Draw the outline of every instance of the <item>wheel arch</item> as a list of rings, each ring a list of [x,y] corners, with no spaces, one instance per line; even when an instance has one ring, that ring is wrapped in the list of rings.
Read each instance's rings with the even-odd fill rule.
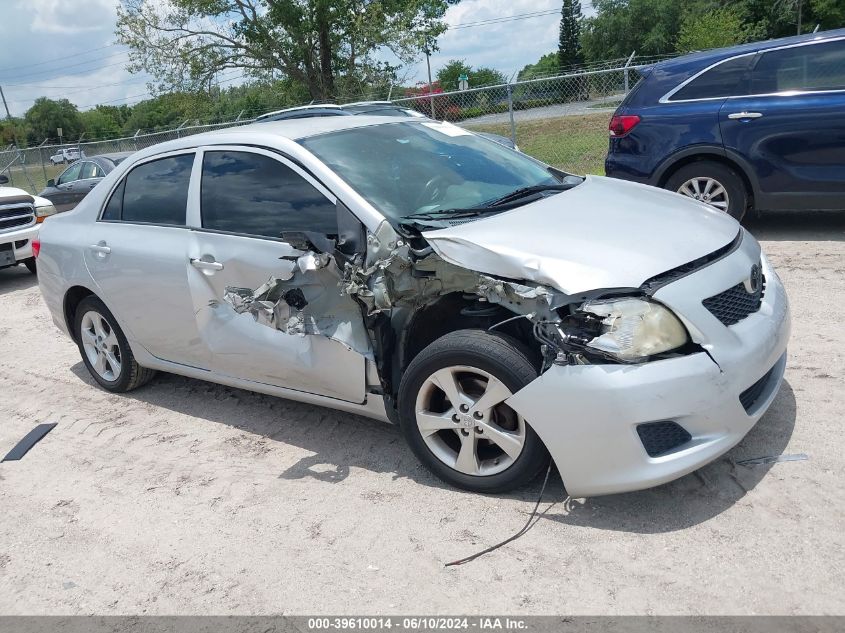
[[[77,308],[83,299],[89,296],[98,296],[90,288],[80,285],[76,285],[71,287],[66,291],[63,302],[63,311],[66,325],[71,337],[74,342],[79,343],[74,326]]]
[[[741,178],[748,194],[750,208],[754,208],[754,203],[759,197],[759,186],[753,169],[742,157],[720,146],[700,146],[693,148],[688,148],[674,154],[665,160],[656,170],[651,180],[651,184],[662,188],[675,172],[685,166],[696,162],[709,161],[720,163],[734,170]]]

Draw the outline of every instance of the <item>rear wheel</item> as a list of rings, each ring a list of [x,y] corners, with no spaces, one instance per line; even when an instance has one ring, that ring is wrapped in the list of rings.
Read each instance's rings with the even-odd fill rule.
[[[36,260],[33,258],[28,258],[22,261],[27,269],[33,274],[37,274]]]
[[[536,433],[522,417],[505,403],[508,398],[537,377],[537,373],[527,354],[516,341],[480,330],[461,330],[445,335],[430,345],[414,359],[404,374],[399,394],[400,424],[406,439],[417,457],[435,474],[450,484],[472,491],[491,493],[513,489],[529,482],[548,464],[549,455]]]
[[[96,296],[88,296],[81,301],[77,307],[74,323],[74,330],[83,361],[92,377],[105,389],[112,392],[126,392],[145,384],[154,376],[155,372],[138,365],[123,333],[113,316],[102,302]]]
[[[665,188],[710,205],[717,209],[727,213],[736,219],[741,220],[745,214],[748,204],[748,194],[741,176],[735,171],[726,165],[712,161],[697,161],[681,167],[666,181]]]

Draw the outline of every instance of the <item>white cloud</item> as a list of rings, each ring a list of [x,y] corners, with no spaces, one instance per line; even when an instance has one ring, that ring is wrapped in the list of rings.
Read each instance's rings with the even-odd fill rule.
[[[115,20],[115,6],[112,0],[23,0],[17,3],[18,11],[24,11],[31,16],[31,28],[33,33],[50,33],[73,34],[90,32],[113,28]]]

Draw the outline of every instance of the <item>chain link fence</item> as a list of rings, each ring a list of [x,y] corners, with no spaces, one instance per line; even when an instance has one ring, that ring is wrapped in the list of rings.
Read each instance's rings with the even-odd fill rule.
[[[603,162],[607,147],[607,128],[610,114],[640,78],[645,64],[632,64],[633,56],[624,64],[609,69],[597,66],[550,77],[535,77],[503,84],[450,92],[430,91],[428,86],[404,90],[400,97],[394,89],[392,103],[436,119],[449,121],[472,130],[494,133],[513,139],[522,151],[552,165],[577,173],[603,173]],[[148,132],[137,131],[133,136],[106,140],[84,141],[60,145],[45,145],[22,149],[11,146],[0,152],[0,172],[9,178],[9,184],[36,194],[46,186],[47,181],[58,177],[68,165],[60,150],[75,150],[81,156],[136,151],[162,142],[212,130],[251,123],[254,118],[240,118],[222,123],[182,125],[171,130]]]

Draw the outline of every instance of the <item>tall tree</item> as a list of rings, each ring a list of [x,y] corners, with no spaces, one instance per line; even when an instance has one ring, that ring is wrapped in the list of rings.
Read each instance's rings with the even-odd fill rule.
[[[559,33],[558,60],[559,67],[563,69],[578,66],[584,62],[580,38],[581,34],[582,10],[580,0],[563,0]]]
[[[313,99],[331,99],[338,96],[336,84],[340,78],[353,77],[373,80],[396,70],[375,58],[377,51],[387,47],[403,61],[410,61],[418,55],[426,43],[444,31],[446,26],[442,19],[447,7],[459,0],[155,0],[121,0],[118,10],[117,34],[121,42],[130,46],[131,70],[145,70],[158,79],[155,87],[161,90],[194,90],[212,85],[218,72],[236,69],[257,78],[272,78],[281,74],[305,85]]]
[[[77,140],[83,131],[83,125],[77,107],[65,99],[55,100],[40,96],[25,114],[24,118],[28,131],[28,140],[30,144],[39,144],[45,139],[58,140],[57,128],[62,128],[62,136],[64,140]]]

